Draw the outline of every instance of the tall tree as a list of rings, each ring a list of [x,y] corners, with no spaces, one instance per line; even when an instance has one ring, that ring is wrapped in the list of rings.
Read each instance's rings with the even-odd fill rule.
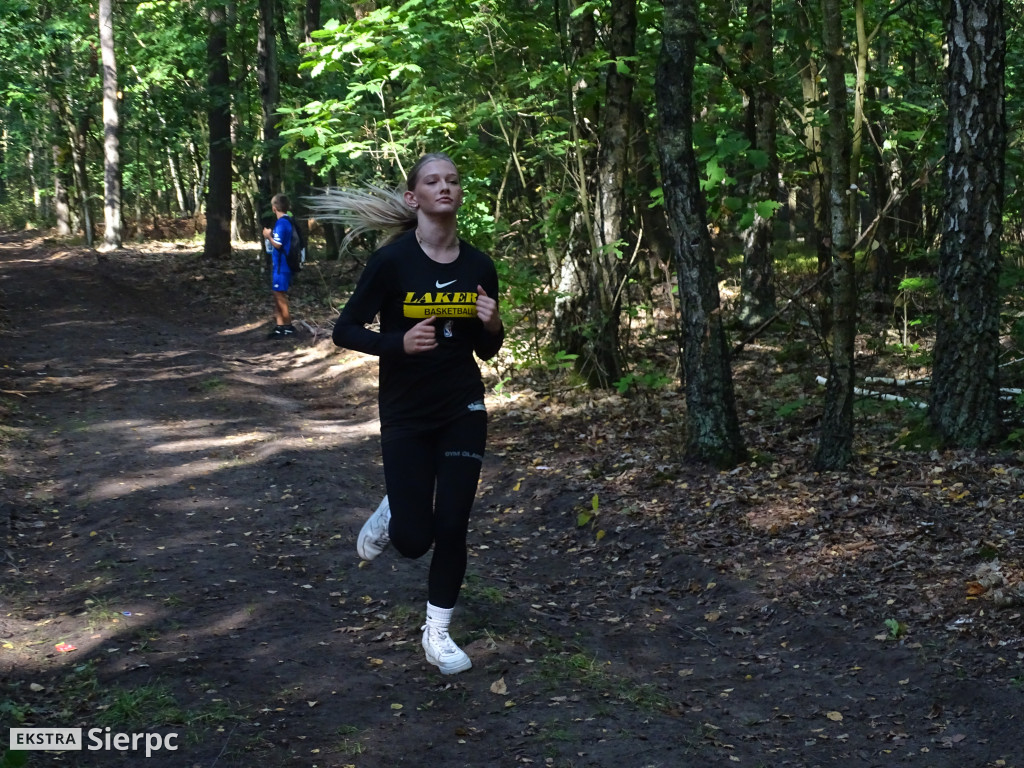
[[[774,263],[772,250],[774,213],[777,206],[779,165],[777,147],[777,87],[774,81],[774,29],[772,0],[749,0],[747,8],[748,26],[751,38],[744,51],[744,77],[747,100],[747,135],[758,161],[750,186],[750,197],[754,208],[752,221],[743,234],[744,242],[739,319],[748,329],[760,326],[775,313]]]
[[[579,203],[574,220],[575,235],[561,257],[553,333],[555,345],[576,356],[575,368],[594,387],[608,387],[620,377],[624,365],[619,344],[619,310],[618,285],[622,279],[619,258],[624,193],[623,182],[629,120],[629,101],[633,85],[629,59],[635,52],[636,21],[635,0],[612,0],[605,36],[608,40],[608,63],[603,74],[604,99],[596,99],[593,94],[598,88],[589,82],[602,76],[586,70],[597,50],[599,36],[594,13],[571,13],[565,22],[570,46],[562,46],[566,69],[575,73],[567,94],[573,135],[572,169]]]
[[[807,190],[810,213],[807,224],[818,258],[819,272],[826,272],[829,262],[827,207],[825,187],[826,166],[819,111],[821,98],[820,87],[822,66],[820,60],[819,40],[817,17],[813,12],[813,3],[797,0],[792,20],[798,42],[796,53],[801,93],[799,112],[802,142],[805,150],[805,163],[802,170],[805,177],[801,186]]]
[[[68,148],[55,144],[52,149],[53,157],[54,181],[54,199],[55,231],[58,237],[65,237],[71,234],[71,218],[68,197],[69,178],[67,157],[69,153]]]
[[[592,384],[608,388],[622,376],[623,364],[619,344],[622,286],[626,271],[622,257],[625,229],[627,158],[629,148],[631,103],[634,84],[637,21],[636,0],[611,0],[607,40],[609,62],[606,67],[604,95],[600,123],[594,203],[595,249],[588,255],[583,295],[586,308],[583,334],[584,365]]]
[[[829,148],[829,185],[830,241],[832,280],[832,314],[829,371],[819,444],[815,460],[818,469],[841,469],[852,457],[853,433],[854,359],[856,324],[856,290],[853,247],[853,206],[856,199],[851,190],[851,142],[840,0],[823,0],[823,38],[828,102],[827,144]]]
[[[259,169],[259,212],[261,216],[270,215],[270,203],[273,195],[281,191],[282,179],[279,136],[277,126],[277,115],[280,99],[276,26],[276,0],[259,0],[260,23],[257,38],[257,74],[262,112],[262,130],[263,138]]]
[[[227,54],[227,31],[225,3],[220,0],[210,0],[208,10],[209,25],[207,51],[208,83],[209,165],[204,254],[206,258],[218,258],[231,254],[232,174],[231,103],[229,87],[229,66]]]
[[[119,92],[116,59],[114,44],[114,25],[113,0],[99,0],[99,34],[102,64],[104,145],[104,220],[105,226],[103,244],[105,249],[120,248],[122,244],[122,221],[121,176],[119,134],[120,125],[119,110]]]
[[[629,147],[631,104],[635,78],[636,29],[637,25],[636,0],[611,0],[607,42],[608,63],[604,75],[604,94],[599,122],[593,202],[593,231],[592,246],[584,265],[578,266],[583,279],[579,296],[582,306],[582,323],[574,328],[576,343],[571,347],[580,353],[577,366],[594,386],[609,387],[622,376],[623,362],[619,344],[622,286],[626,271],[622,255],[625,231],[627,160]]]
[[[725,467],[741,461],[745,455],[735,405],[730,363],[720,305],[713,250],[707,226],[706,204],[700,188],[693,138],[693,82],[696,57],[695,44],[699,36],[696,0],[665,0],[662,47],[655,80],[660,129],[659,145],[665,205],[674,242],[682,317],[683,364],[687,409],[686,445],[689,456]]]
[[[1005,97],[1005,56],[1006,38],[1003,0],[951,0],[946,37],[949,52],[946,157],[943,206],[943,230],[940,252],[938,318],[929,419],[947,444],[968,447],[984,446],[1000,435],[998,368],[998,277],[1000,269],[1006,144]]]

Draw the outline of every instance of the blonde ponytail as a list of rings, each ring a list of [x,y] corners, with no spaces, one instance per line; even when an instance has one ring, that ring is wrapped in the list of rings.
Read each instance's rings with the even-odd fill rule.
[[[416,226],[417,220],[416,212],[406,204],[403,193],[395,189],[368,183],[363,189],[328,188],[320,195],[307,198],[309,213],[319,220],[338,222],[350,228],[339,249],[344,252],[353,239],[367,232],[376,231],[388,233],[387,241]]]

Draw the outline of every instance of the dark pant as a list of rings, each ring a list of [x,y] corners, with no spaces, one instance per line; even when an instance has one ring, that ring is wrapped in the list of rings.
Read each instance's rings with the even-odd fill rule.
[[[466,540],[470,513],[477,489],[486,439],[487,419],[485,411],[471,411],[435,431],[403,432],[382,435],[382,456],[391,513],[390,533],[392,546],[405,557],[418,558],[434,547],[428,578],[428,601],[441,608],[452,608],[456,604],[467,564]]]

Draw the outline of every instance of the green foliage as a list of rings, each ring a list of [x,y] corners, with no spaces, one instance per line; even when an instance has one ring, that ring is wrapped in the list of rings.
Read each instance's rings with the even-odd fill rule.
[[[934,294],[937,288],[937,279],[932,276],[908,276],[901,280],[898,286],[899,291],[909,294],[914,294],[929,295]]]
[[[27,705],[20,705],[10,699],[0,702],[0,719],[16,723],[23,723],[28,715],[33,709]]]
[[[788,418],[809,405],[811,402],[807,397],[802,397],[795,400],[784,403],[777,407],[775,411],[780,418]]]
[[[907,625],[895,619],[885,619],[885,624],[892,639],[898,640],[904,638],[908,630]]]
[[[811,349],[807,343],[800,341],[787,342],[775,355],[775,360],[781,364],[795,364],[800,365],[809,361],[811,357]]]
[[[33,711],[29,705],[21,705],[8,699],[0,702],[0,721],[15,727],[25,722],[28,715]],[[2,749],[0,753],[0,768],[20,768],[27,764],[28,752],[24,751]]]
[[[564,350],[558,350],[546,356],[545,366],[549,370],[554,371],[558,370],[567,371],[572,370],[579,356],[577,354],[569,353]]]
[[[594,494],[591,500],[590,509],[582,511],[578,513],[576,523],[577,527],[582,528],[589,526],[593,529],[597,527],[597,519],[599,511],[599,499],[598,494]],[[595,533],[595,540],[599,542],[603,539],[606,534],[604,530],[598,528]]]
[[[577,516],[577,527],[583,527],[591,523],[598,513],[599,507],[599,499],[598,494],[594,494],[591,500],[590,509],[589,511],[581,511]]]
[[[1015,254],[1018,258],[1014,260],[1007,259],[1003,262],[999,277],[999,286],[1001,294],[1010,298],[1019,298],[1022,286],[1024,286],[1024,259],[1020,258],[1024,256],[1024,252]],[[1007,247],[1004,251],[1010,251],[1006,256],[1010,256],[1014,249]]]
[[[1020,449],[1024,448],[1024,428],[1017,428],[1011,430],[1003,440],[1003,446],[1010,449],[1020,450]],[[1022,405],[1018,397],[1018,408]]]
[[[621,395],[630,391],[651,392],[661,390],[669,386],[673,383],[672,377],[657,369],[648,361],[642,361],[637,371],[628,373],[613,384],[616,389]]]
[[[899,447],[917,451],[928,451],[940,449],[942,445],[941,436],[936,433],[929,422],[925,413],[919,409],[915,409],[906,414],[905,419],[906,425],[897,438],[896,443]]]

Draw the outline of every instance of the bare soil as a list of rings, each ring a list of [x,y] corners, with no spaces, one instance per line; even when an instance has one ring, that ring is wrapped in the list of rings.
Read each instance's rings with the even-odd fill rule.
[[[447,678],[425,662],[420,645],[427,561],[404,561],[391,552],[366,565],[354,553],[354,536],[383,493],[376,416],[376,361],[332,347],[330,297],[352,275],[310,266],[292,294],[300,338],[269,342],[269,297],[253,250],[211,267],[191,247],[156,242],[105,255],[26,234],[0,236],[0,521],[6,525],[0,588],[0,721],[11,727],[80,727],[101,734],[178,733],[177,749],[26,752],[29,765],[223,768],[436,766],[440,767],[919,766],[938,768],[1024,767],[1024,631],[1020,591],[1024,484],[1019,453],[941,454],[899,449],[892,412],[862,416],[857,460],[848,472],[821,476],[809,469],[815,439],[813,406],[794,413],[779,404],[814,395],[813,366],[805,360],[784,364],[767,344],[748,348],[736,360],[737,389],[754,460],[727,473],[685,462],[681,452],[684,401],[671,391],[634,398],[590,394],[514,376],[490,397],[491,439],[470,537],[471,562],[452,632],[474,660],[471,671]]]

